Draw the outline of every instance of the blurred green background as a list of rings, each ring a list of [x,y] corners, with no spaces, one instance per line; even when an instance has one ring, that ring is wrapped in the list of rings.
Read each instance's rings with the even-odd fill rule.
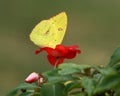
[[[40,47],[35,46],[29,39],[29,35],[31,31],[38,22],[44,19],[48,19],[53,16],[63,11],[67,12],[68,18],[68,25],[66,34],[64,39],[63,44],[68,45],[79,45],[80,49],[82,50],[82,54],[77,56],[75,59],[69,61],[67,60],[64,62],[72,62],[90,64],[98,64],[98,65],[102,64],[107,64],[114,49],[116,47],[120,44],[120,0],[0,0],[0,77],[0,96],[5,96],[6,92],[7,93],[22,82],[26,78],[28,74],[34,71],[39,72],[43,72],[53,68],[48,63],[45,52],[41,53],[38,57],[34,53],[34,51]]]

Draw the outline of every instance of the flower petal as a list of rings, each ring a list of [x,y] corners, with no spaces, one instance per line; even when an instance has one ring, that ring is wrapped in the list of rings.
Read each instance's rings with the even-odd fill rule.
[[[35,53],[38,54],[43,51],[45,51],[49,54],[52,54],[52,51],[55,49],[48,47],[42,47],[44,48],[40,48],[38,51],[37,49]]]
[[[66,57],[67,59],[71,59],[75,57],[76,56],[76,52],[69,52]]]
[[[44,48],[40,48],[40,49],[35,51],[35,54],[38,54],[44,50],[45,50],[45,46]]]
[[[74,45],[76,46],[70,46],[68,47],[69,51],[67,55],[66,56],[67,59],[70,59],[75,58],[75,57],[77,53],[80,54],[81,52],[82,51],[75,49],[79,47],[78,46]]]
[[[74,45],[72,46],[68,46],[68,48],[77,49],[78,47],[78,45]]]
[[[56,61],[57,61],[56,57],[49,55],[47,55],[48,61],[49,61],[51,65],[55,66]]]
[[[76,50],[76,51],[79,55],[81,52],[81,50]]]
[[[65,46],[61,45],[57,45],[55,49],[57,51],[57,55],[55,56],[61,57],[65,56],[68,52],[68,48]]]
[[[61,58],[59,58],[58,61],[57,66],[62,63],[63,63],[65,58],[63,57]]]

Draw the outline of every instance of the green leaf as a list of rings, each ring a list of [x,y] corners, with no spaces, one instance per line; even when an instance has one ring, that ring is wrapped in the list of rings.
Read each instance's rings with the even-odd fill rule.
[[[114,87],[115,95],[116,96],[120,96],[120,84],[118,84],[118,85]],[[119,82],[120,82],[120,81],[119,80]]]
[[[32,96],[33,94],[33,92],[26,92],[19,95],[20,96]]]
[[[64,75],[76,73],[84,73],[84,70],[91,67],[90,65],[83,64],[79,65],[72,63],[64,63],[62,64],[57,68],[61,70],[57,71],[60,73],[58,74]]]
[[[91,79],[93,78],[88,77],[84,77],[80,80],[82,80],[82,84],[85,89],[86,93],[87,91],[88,96],[93,96],[93,91],[95,87],[96,83],[95,80]]]
[[[113,66],[119,62],[120,62],[120,47],[119,47],[117,48],[116,48],[112,56],[111,55],[111,59],[109,63],[110,66]]]
[[[79,73],[80,72],[81,74],[80,70],[79,70],[76,68],[66,68],[61,70],[60,69],[59,74],[64,75],[72,74],[75,73]]]
[[[55,70],[51,70],[43,73],[42,75],[45,77],[58,75],[58,69],[53,69]]]
[[[94,78],[95,82],[98,82],[102,75],[103,74],[97,73],[93,75],[93,80]]]
[[[65,81],[69,80],[73,80],[74,78],[70,75],[62,75],[58,74],[58,69],[54,69],[56,70],[51,70],[44,73],[43,74],[46,79],[47,83],[51,84]]]
[[[82,92],[81,89],[74,89],[76,90],[72,90],[72,92],[70,92],[68,96],[89,96],[85,93],[87,92]]]
[[[37,87],[38,87],[36,83],[30,83],[32,84],[28,83],[24,83],[26,82],[22,83],[21,82],[20,86],[18,86],[19,89],[23,89],[21,88],[26,89],[33,89]]]
[[[67,85],[65,86],[65,90],[68,92],[72,90],[72,89],[81,88],[82,86],[80,82],[78,81],[72,81],[69,83],[64,85]],[[68,82],[69,82],[69,81],[68,80]]]
[[[115,70],[116,69],[108,66],[100,68],[101,67],[95,66],[94,67],[96,70],[104,75],[115,74],[118,72]]]
[[[30,84],[28,83],[24,83],[26,82],[22,83],[17,87],[14,89],[8,94],[6,95],[9,96],[17,96],[17,95],[19,92],[22,93],[21,90],[22,89],[27,89],[25,90],[30,89],[32,90],[33,88],[33,91],[35,87],[36,89],[37,85],[34,83]]]
[[[44,84],[40,90],[41,94],[41,96],[67,96],[67,94],[64,90],[64,85],[62,84]]]
[[[120,72],[120,64],[118,64],[113,67],[119,74]]]
[[[59,75],[57,76],[48,76],[47,79],[47,83],[51,84],[56,83],[57,83],[69,80],[73,80],[74,78],[70,75],[61,75],[63,76]]]
[[[75,94],[74,96],[87,96],[85,92],[80,92],[82,93]]]
[[[113,89],[116,85],[120,84],[120,74],[109,74],[111,75],[103,76],[100,81],[96,87],[95,92],[94,90],[95,93],[100,92],[104,92],[102,91]]]
[[[85,69],[91,67],[90,65],[82,64],[78,64],[80,65],[73,63],[64,63],[60,65],[59,66],[60,69],[69,68],[77,68],[83,70],[81,69]]]
[[[8,92],[7,96],[17,96],[17,94],[19,90],[20,89],[17,88],[13,89],[9,94]]]

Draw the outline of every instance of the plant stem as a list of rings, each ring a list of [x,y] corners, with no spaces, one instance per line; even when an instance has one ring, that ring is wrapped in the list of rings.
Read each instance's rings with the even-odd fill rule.
[[[57,66],[57,62],[56,61],[54,68],[55,70]]]
[[[54,70],[55,69],[57,68],[57,64],[58,64],[59,59],[58,57],[54,66]]]

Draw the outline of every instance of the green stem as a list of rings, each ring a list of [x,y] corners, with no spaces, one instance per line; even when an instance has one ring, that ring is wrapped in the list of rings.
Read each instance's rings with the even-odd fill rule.
[[[59,58],[57,58],[54,68],[55,70],[57,67],[57,63],[58,65]]]

